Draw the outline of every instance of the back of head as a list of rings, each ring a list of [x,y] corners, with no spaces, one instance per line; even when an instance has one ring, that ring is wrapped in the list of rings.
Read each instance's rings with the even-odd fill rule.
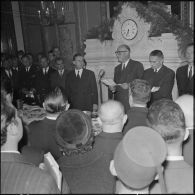
[[[166,145],[164,141],[160,135],[152,129],[148,127],[138,126],[133,128],[129,131],[125,135],[122,140],[118,145],[115,151],[114,156],[114,167],[116,171],[117,176],[124,184],[133,189],[142,189],[148,187],[155,178],[158,173],[162,171],[161,166],[162,162],[165,160],[167,152]]]
[[[188,94],[184,95],[183,95],[177,98],[175,101],[181,108],[183,111],[185,117],[186,127],[189,128],[193,128],[194,126],[194,97],[191,95],[186,95]]]
[[[67,99],[60,88],[56,87],[55,89],[50,92],[49,92],[44,101],[43,106],[47,113],[51,114],[55,114],[61,112],[66,109],[67,103],[68,105]]]
[[[103,126],[105,125],[110,126],[114,126],[123,122],[123,118],[125,114],[124,111],[124,107],[120,102],[112,100],[108,100],[108,101],[103,103],[100,108],[98,114]],[[109,130],[112,131],[112,129]],[[103,130],[104,132],[104,127]]]
[[[56,123],[56,134],[57,142],[61,151],[65,154],[66,154],[70,151],[78,151],[85,152],[86,147],[84,147],[89,145],[89,149],[91,149],[91,145],[93,140],[91,139],[93,136],[91,120],[85,113],[79,110],[75,109],[70,109],[70,110],[62,112],[58,117]]]
[[[185,132],[185,120],[183,112],[179,106],[178,104],[171,100],[165,99],[160,99],[162,100],[155,101],[150,107],[148,111],[147,119],[149,124],[152,128],[158,132],[159,132],[166,142],[166,143],[170,144],[180,142],[182,142],[184,138]]]
[[[151,94],[151,87],[149,83],[147,82],[149,81],[138,79],[133,80],[130,84],[129,95],[132,96],[133,100],[134,103],[141,104],[145,104],[150,100]]]

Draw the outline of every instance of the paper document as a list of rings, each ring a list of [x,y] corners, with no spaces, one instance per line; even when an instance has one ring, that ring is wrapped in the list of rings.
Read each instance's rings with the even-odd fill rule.
[[[120,84],[116,84],[113,80],[114,79],[101,79],[101,82],[105,84],[106,85],[111,86],[115,86]]]
[[[53,176],[55,180],[60,191],[61,191],[62,179],[62,174],[60,170],[59,171],[59,166],[49,151],[48,153],[44,154],[44,163],[48,172]]]

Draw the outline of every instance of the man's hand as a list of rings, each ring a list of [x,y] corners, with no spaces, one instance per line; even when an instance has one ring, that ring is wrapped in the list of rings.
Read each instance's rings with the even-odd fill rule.
[[[160,87],[152,87],[151,92],[154,92],[159,91]]]

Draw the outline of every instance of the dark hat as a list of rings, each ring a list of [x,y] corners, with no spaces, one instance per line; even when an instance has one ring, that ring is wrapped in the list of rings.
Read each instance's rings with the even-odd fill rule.
[[[56,123],[56,133],[57,143],[58,143],[60,147],[68,149],[74,149],[86,144],[91,136],[92,131],[92,127],[91,120],[86,114],[79,110],[75,109],[70,109],[70,110],[62,112],[58,117]]]
[[[166,145],[162,137],[156,132],[152,128],[142,126],[138,126],[133,128],[126,134],[117,147],[114,154],[114,165],[117,175],[125,184],[131,188],[136,189],[141,189],[148,186],[154,179],[158,171],[157,170],[164,160],[165,160],[167,152]]]

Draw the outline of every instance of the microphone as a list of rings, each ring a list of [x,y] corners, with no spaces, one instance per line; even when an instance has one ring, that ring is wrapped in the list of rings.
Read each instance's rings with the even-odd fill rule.
[[[105,70],[104,69],[100,69],[98,76],[99,80],[100,79],[104,76],[105,72]]]

